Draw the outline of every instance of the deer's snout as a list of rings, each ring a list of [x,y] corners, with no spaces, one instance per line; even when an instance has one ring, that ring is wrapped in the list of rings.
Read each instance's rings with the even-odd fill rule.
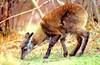
[[[25,59],[21,57],[20,59],[23,59],[21,60]]]
[[[22,59],[22,61],[25,57],[21,54],[20,59]]]

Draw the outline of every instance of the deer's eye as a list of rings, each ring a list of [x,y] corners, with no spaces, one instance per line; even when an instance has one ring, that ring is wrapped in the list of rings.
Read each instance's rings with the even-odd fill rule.
[[[27,48],[24,48],[24,51],[27,51]]]

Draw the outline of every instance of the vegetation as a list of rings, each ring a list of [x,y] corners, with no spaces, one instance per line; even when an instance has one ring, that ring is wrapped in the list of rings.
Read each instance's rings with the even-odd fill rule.
[[[98,1],[99,3],[99,0],[66,0],[48,0],[49,3],[46,3],[47,0],[36,0],[38,4],[38,5],[42,4],[41,11],[39,10],[40,12],[42,11],[44,15],[49,12],[55,9],[60,6],[66,2],[77,1],[74,3],[78,3],[82,5],[83,5],[84,9],[85,7],[88,12],[89,16],[89,22],[88,22],[86,27],[89,31],[90,30],[91,35],[90,36],[89,42],[85,50],[85,53],[81,56],[79,57],[77,53],[77,55],[73,57],[67,56],[68,57],[63,57],[63,50],[61,45],[59,41],[53,48],[51,52],[51,54],[49,58],[47,59],[43,59],[43,57],[45,54],[48,47],[48,41],[46,41],[42,43],[35,49],[23,60],[20,59],[20,48],[21,42],[23,38],[25,33],[28,32],[34,32],[37,28],[39,26],[35,25],[38,24],[40,22],[42,17],[40,19],[39,15],[41,15],[40,13],[38,14],[35,10],[30,12],[27,10],[29,10],[35,7],[32,2],[31,0],[10,0],[13,2],[8,2],[8,0],[0,0],[0,29],[1,27],[0,32],[0,65],[100,65],[100,22],[99,16],[97,9],[99,8],[99,14],[100,12],[100,8],[98,4],[98,7],[95,7],[96,4],[94,1]],[[75,39],[74,35],[68,34],[66,38],[66,45],[68,48],[69,53],[71,52],[77,43],[76,38]],[[1,32],[3,30],[4,34],[9,33],[5,36],[3,36]],[[11,3],[11,7],[8,7],[7,1],[10,5]],[[25,13],[24,11],[28,11],[28,12],[29,13]],[[19,14],[18,16],[14,16],[13,15],[17,15],[15,14]],[[10,19],[8,20],[5,19],[11,17]],[[7,13],[9,14],[5,14],[5,12]],[[1,11],[2,11],[4,12],[1,13]],[[85,2],[83,3],[82,1],[83,1]],[[45,4],[43,3],[44,1],[45,3]],[[93,8],[94,6],[94,9],[91,8]],[[5,23],[8,22],[10,23]],[[98,24],[99,22],[99,25],[96,24]],[[91,2],[93,1],[93,3]],[[6,6],[5,4],[6,2]],[[36,7],[38,7],[37,5]],[[24,12],[24,14],[22,13]],[[97,13],[98,15],[96,15]],[[11,16],[13,16],[12,18]],[[39,22],[37,22],[38,20]],[[60,2],[61,1],[63,2]],[[5,10],[2,10],[3,9]],[[94,10],[96,11],[93,11]],[[3,24],[2,22],[3,21]]]
[[[68,64],[75,65],[100,65],[100,36],[98,32],[95,32],[91,31],[91,35],[89,41],[89,42],[86,49],[84,54],[83,55],[79,57],[77,53],[77,55],[73,57],[67,56],[68,57],[63,57],[63,50],[61,44],[59,42],[54,46],[52,50],[51,55],[48,59],[43,59],[43,57],[47,49],[48,45],[48,44],[49,43],[45,42],[41,44],[28,55],[28,57],[27,57],[23,60],[20,59],[20,50],[21,40],[23,39],[23,35],[21,34],[20,36],[15,30],[14,33],[5,37],[2,37],[0,36],[0,62],[1,65],[41,65],[39,64],[48,65],[46,64],[51,65],[70,65]],[[66,44],[68,48],[69,54],[71,51],[75,46],[77,42],[76,41],[74,37],[75,36],[70,35],[70,36],[68,35],[66,39]],[[93,40],[94,39],[96,40]]]

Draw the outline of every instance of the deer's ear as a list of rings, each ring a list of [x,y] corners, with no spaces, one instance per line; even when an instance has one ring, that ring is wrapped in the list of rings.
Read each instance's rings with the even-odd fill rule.
[[[35,33],[32,32],[29,36],[29,38]]]
[[[28,33],[30,32],[27,32],[24,37],[24,38],[28,38],[30,34]]]

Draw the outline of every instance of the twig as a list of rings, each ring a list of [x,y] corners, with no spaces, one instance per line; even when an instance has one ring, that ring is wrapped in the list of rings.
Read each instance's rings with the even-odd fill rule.
[[[38,8],[37,11],[38,9],[38,13],[39,13],[41,18],[45,17],[44,16],[44,15],[41,10],[41,9],[37,7],[39,7],[36,1],[34,0],[32,0],[33,3],[36,8]]]
[[[64,5],[65,3],[58,0],[57,1],[60,5]]]
[[[30,12],[39,8],[35,8],[30,10],[17,14],[12,16],[11,16],[0,22],[0,24],[4,23],[5,21],[10,19],[14,17],[16,17],[23,14]]]
[[[21,15],[24,14],[34,11],[40,8],[45,4],[51,1],[52,0],[49,0],[45,2],[36,8],[32,9],[29,10],[15,15],[11,16],[0,22],[0,24],[4,23],[5,21],[10,19]]]

